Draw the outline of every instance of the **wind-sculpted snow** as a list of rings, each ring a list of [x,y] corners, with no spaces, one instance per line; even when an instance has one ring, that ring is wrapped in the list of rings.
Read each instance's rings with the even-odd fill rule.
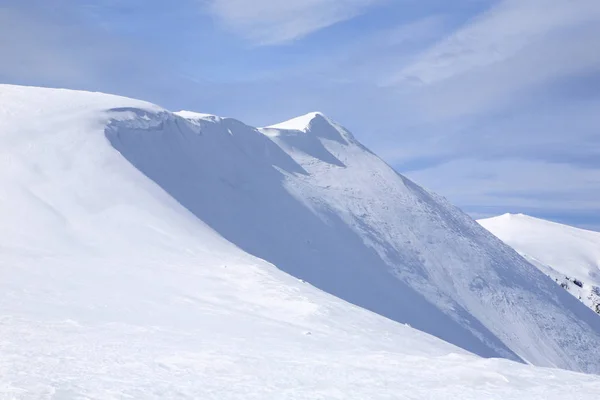
[[[596,340],[595,327],[584,322],[587,309],[559,290],[546,290],[546,280],[496,239],[480,238],[469,219],[391,171],[344,130],[319,133],[320,157],[304,153],[312,139],[285,145],[285,135],[294,133],[268,129],[263,133],[234,120],[189,113],[174,114],[151,104],[105,94],[0,85],[0,399],[142,398],[239,399],[539,398],[592,398],[600,389],[600,378],[565,371],[537,368],[506,360],[484,359],[413,328],[417,327],[480,354],[520,357],[539,363],[592,371],[597,367],[596,349],[580,350]],[[385,318],[332,296],[319,288],[391,318]],[[389,178],[387,200],[379,198],[382,180]],[[398,220],[381,211],[384,205],[392,213],[408,207]],[[534,280],[507,288],[526,272]],[[529,310],[541,298],[548,314]],[[484,319],[482,312],[486,304],[501,304]],[[445,271],[448,281],[442,284],[433,269]],[[445,246],[437,242],[442,236],[456,241]],[[411,246],[399,247],[398,240],[411,240]],[[476,250],[460,250],[463,241]],[[498,264],[489,262],[490,254],[499,257]],[[423,229],[442,224],[424,236]],[[565,344],[564,352],[557,356],[556,347]],[[328,175],[333,171],[348,171],[346,175]],[[426,214],[435,203],[437,215]],[[329,163],[326,153],[341,163]],[[474,280],[468,268],[482,277]],[[538,343],[530,339],[541,332]]]

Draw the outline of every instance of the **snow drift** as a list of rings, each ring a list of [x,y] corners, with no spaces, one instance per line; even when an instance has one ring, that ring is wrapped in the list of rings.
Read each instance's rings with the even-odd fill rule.
[[[577,228],[540,219],[521,214],[506,214],[501,216],[478,220],[480,224],[513,248],[557,283],[597,313],[600,314],[600,233]]]
[[[587,372],[599,372],[598,317],[456,208],[399,175],[356,141],[349,132],[318,113],[290,123],[258,130],[235,120],[185,112],[175,114],[148,103],[105,94],[1,85],[0,90],[0,300],[2,307],[0,318],[0,395],[9,398],[333,398],[446,397],[477,398],[562,398],[566,389],[582,397],[599,392],[600,379],[563,371],[539,369],[505,360],[485,360],[465,351]],[[383,315],[389,320],[333,297],[329,293]],[[411,327],[445,338],[449,344]]]

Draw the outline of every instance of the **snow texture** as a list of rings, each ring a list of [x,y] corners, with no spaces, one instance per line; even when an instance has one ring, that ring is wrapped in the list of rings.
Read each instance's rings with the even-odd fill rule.
[[[480,224],[518,252],[573,295],[593,310],[600,314],[600,233],[581,229],[520,214],[506,214],[501,216],[479,220]]]
[[[361,145],[347,131],[320,114],[311,116],[302,129],[252,128],[236,120],[186,112],[178,115],[141,101],[97,93],[0,85],[0,399],[183,399],[430,399],[593,398],[600,390],[600,377],[561,370],[534,367],[508,360],[482,358],[465,350],[484,356],[502,356],[535,364],[598,373],[600,318],[457,209],[399,175]]]

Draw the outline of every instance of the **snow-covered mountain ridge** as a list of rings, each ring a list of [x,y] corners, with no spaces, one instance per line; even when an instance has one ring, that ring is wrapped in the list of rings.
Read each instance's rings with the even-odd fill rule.
[[[484,356],[503,356],[535,364],[598,372],[598,324],[595,315],[460,211],[399,175],[363,147],[348,132],[322,115],[312,115],[301,129],[252,128],[236,120],[186,112],[175,114],[149,103],[97,93],[0,85],[0,352],[0,398],[343,398],[563,398],[566,389],[573,397],[588,398],[600,389],[599,377],[533,367],[504,360],[478,358],[463,348]],[[387,316],[389,320],[350,304],[328,293]],[[444,338],[449,344],[413,328]]]
[[[505,214],[501,216],[478,220],[480,224],[513,248],[556,282],[597,313],[600,314],[600,232],[589,231],[521,214]]]

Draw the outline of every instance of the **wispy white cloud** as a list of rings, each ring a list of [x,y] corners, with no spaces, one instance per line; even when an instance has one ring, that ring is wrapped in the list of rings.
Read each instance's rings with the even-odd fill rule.
[[[206,10],[224,25],[247,38],[256,44],[265,45],[277,44],[292,41],[339,22],[350,19],[362,13],[369,7],[384,0],[234,0],[208,0],[206,4]]]
[[[411,99],[410,109],[406,110],[412,126],[430,127],[429,132],[419,138],[433,144],[426,149],[434,152],[439,149],[445,153],[462,149],[479,150],[488,153],[498,147],[506,149],[507,135],[514,142],[521,143],[527,138],[545,148],[557,143],[556,138],[560,136],[559,147],[570,140],[576,144],[578,137],[589,141],[589,127],[597,124],[596,113],[588,111],[597,106],[599,98],[586,92],[576,81],[586,79],[588,86],[600,83],[600,12],[600,2],[596,0],[500,0],[492,8],[476,17],[425,50],[418,52],[405,66],[399,65],[400,73],[395,74],[391,88],[395,88],[399,98]],[[496,129],[495,135],[482,139],[483,134],[499,124],[505,132]],[[568,88],[568,94],[560,93],[561,88]],[[401,153],[406,153],[406,146],[403,142]],[[479,149],[474,149],[473,143],[479,144]],[[472,139],[465,142],[467,135]]]
[[[438,82],[483,67],[507,60],[533,44],[552,39],[552,34],[586,24],[600,23],[600,3],[596,0],[551,0],[503,0],[490,10],[477,17],[465,26],[423,53],[415,63],[404,68],[396,78],[396,82],[406,79],[427,84]],[[578,60],[565,60],[565,64]]]
[[[404,66],[388,80],[388,84],[409,91],[421,113],[428,118],[444,118],[474,115],[484,112],[497,112],[529,97],[531,89],[568,77],[600,70],[600,53],[596,49],[600,48],[600,2],[596,0],[502,0],[489,10],[473,19],[461,28],[436,44],[416,56],[412,62]]]

